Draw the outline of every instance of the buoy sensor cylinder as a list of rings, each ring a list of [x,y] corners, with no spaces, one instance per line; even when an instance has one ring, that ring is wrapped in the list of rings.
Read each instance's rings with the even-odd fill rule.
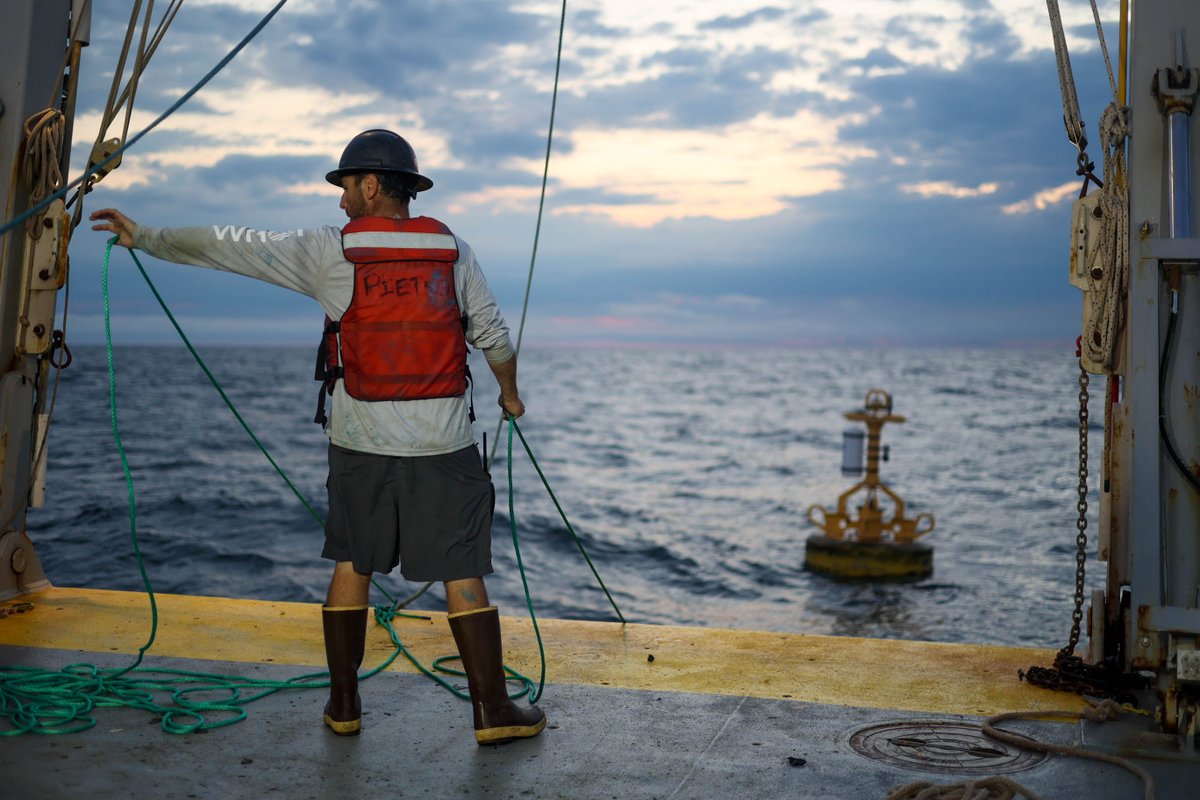
[[[862,475],[864,471],[864,445],[866,433],[862,428],[850,428],[843,431],[843,453],[841,471],[842,475],[848,477],[857,477]]]

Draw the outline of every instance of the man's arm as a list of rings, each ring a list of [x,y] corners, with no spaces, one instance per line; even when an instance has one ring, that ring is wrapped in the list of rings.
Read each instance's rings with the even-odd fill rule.
[[[468,323],[466,333],[467,341],[483,352],[501,390],[499,404],[506,414],[519,419],[525,412],[525,407],[519,395],[517,384],[517,358],[510,339],[508,329],[495,298],[485,280],[473,253],[467,244],[458,239],[460,258],[455,267],[456,290],[461,307],[467,315]]]
[[[517,357],[515,353],[506,361],[498,363],[488,362],[489,366],[495,377],[500,387],[499,405],[507,415],[513,418],[520,418],[525,412],[525,406],[519,395],[516,378],[517,370]]]
[[[259,279],[316,298],[324,279],[322,267],[335,257],[340,259],[340,242],[336,236],[328,237],[324,229],[311,231],[271,232],[230,225],[186,228],[156,228],[139,225],[115,209],[101,209],[91,214],[91,219],[98,222],[92,229],[116,234],[122,246],[139,249],[155,257],[172,262],[221,270]]]

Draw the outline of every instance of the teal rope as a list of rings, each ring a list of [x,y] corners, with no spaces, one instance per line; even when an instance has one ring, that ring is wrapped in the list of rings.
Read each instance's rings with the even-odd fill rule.
[[[127,455],[120,436],[118,420],[116,388],[111,333],[111,314],[109,301],[108,284],[111,250],[118,237],[114,236],[106,248],[102,266],[103,300],[111,428],[119,454],[127,490],[131,541],[141,577],[148,596],[151,612],[151,629],[147,641],[139,650],[137,658],[126,670],[119,672],[117,676],[135,668],[141,663],[145,653],[152,645],[156,637],[158,622],[157,602],[141,555],[136,526],[136,513],[135,490]]]
[[[514,500],[512,466],[512,433],[516,426],[515,419],[509,415],[509,426],[507,440],[507,469],[509,489],[508,496],[508,503],[511,533],[520,575],[524,589],[528,608],[534,629],[540,656],[541,670],[537,692],[531,697],[531,702],[535,702],[540,698],[543,691],[545,680],[546,665],[544,648],[540,631],[532,605],[527,578],[520,552],[518,539],[514,505]]]
[[[155,640],[158,626],[157,601],[145,566],[136,531],[136,499],[131,470],[120,433],[111,329],[109,278],[111,251],[118,238],[114,236],[107,244],[101,269],[111,425],[127,488],[131,536],[136,560],[151,607],[151,631],[132,664],[120,669],[104,669],[88,663],[73,663],[56,672],[26,667],[0,667],[0,718],[10,725],[0,736],[69,734],[90,729],[97,724],[93,713],[98,707],[137,707],[159,716],[163,732],[180,735],[232,725],[248,717],[245,705],[286,689],[329,687],[328,672],[309,673],[282,682],[183,670],[143,668],[139,665]],[[607,595],[607,590],[570,525],[515,420],[510,420],[508,439],[508,471],[510,527],[525,596],[538,643],[541,673],[535,692],[532,680],[505,665],[506,679],[520,684],[512,699],[528,696],[535,703],[544,692],[546,667],[544,646],[533,607],[517,534],[512,473],[512,434],[515,429],[569,529]],[[358,676],[363,681],[387,669],[401,653],[422,673],[461,699],[469,697],[436,673],[465,677],[465,673],[445,665],[460,658],[450,655],[434,660],[431,670],[423,666],[402,643],[392,623],[396,616],[419,618],[414,615],[396,613],[398,601],[372,581],[394,604],[375,606],[375,621],[384,627],[396,649],[382,664]],[[134,253],[129,253],[176,331],[233,414],[281,477],[318,522],[324,522],[283,471],[234,406],[183,331]]]
[[[136,500],[131,471],[120,434],[111,330],[111,311],[109,297],[109,267],[115,236],[106,247],[102,270],[103,299],[111,424],[127,488],[131,538],[138,566],[151,606],[151,631],[132,664],[115,670],[84,663],[71,664],[56,672],[27,667],[0,667],[0,718],[10,725],[0,736],[16,736],[25,734],[58,735],[80,732],[95,727],[94,709],[117,706],[139,708],[160,716],[162,731],[173,734],[184,734],[231,725],[247,717],[244,705],[283,689],[328,687],[327,673],[314,673],[283,681],[261,680],[179,670],[143,668],[139,666],[157,637],[158,615],[156,599],[142,556],[136,530]],[[197,699],[195,695],[216,693],[217,699]],[[377,672],[391,663],[391,659],[371,673]],[[156,681],[149,676],[169,676]]]
[[[134,251],[130,248],[129,253],[156,300],[191,354],[233,415],[281,478],[321,527],[325,526],[325,520],[308,501],[269,452],[234,405],[183,330]],[[392,624],[397,616],[413,619],[429,619],[422,616],[398,612],[400,601],[372,577],[372,585],[389,600],[391,607],[382,604],[375,607],[374,614],[377,623],[386,630],[396,649],[383,664],[361,675],[360,680],[372,677],[388,667],[401,653],[421,672],[460,698],[469,699],[467,695],[440,678],[417,660],[401,642]],[[109,243],[105,253],[105,275],[111,250],[116,241],[115,237]],[[506,670],[515,678],[529,684],[528,679],[505,666]],[[434,662],[434,670],[440,669],[440,662],[458,657],[448,656]],[[515,696],[520,696],[529,691],[527,687]],[[446,670],[439,670],[453,674],[464,674]],[[107,282],[105,288],[105,300],[107,303]]]
[[[567,529],[597,580],[621,622],[627,622],[588,555],[580,539],[573,528],[548,482],[527,442],[515,420],[510,419],[509,442],[509,450],[508,454],[510,482],[510,520],[512,516],[511,479],[512,431],[516,431],[530,459],[542,482],[560,515]],[[516,537],[514,521],[513,526],[514,544]]]
[[[318,523],[324,528],[325,519],[318,513],[294,484],[271,455],[238,411],[196,350],[168,307],[134,251],[129,249],[129,253],[153,295],[185,345],[204,373],[243,429],[250,437],[285,483]],[[105,270],[106,270],[111,249],[115,241],[115,237],[109,243],[105,253]],[[107,288],[105,299],[107,303]]]
[[[546,668],[544,647],[532,605],[531,595],[519,547],[514,506],[512,467],[512,432],[516,430],[524,448],[574,540],[622,623],[626,621],[604,583],[557,499],[525,438],[514,420],[510,419],[508,435],[508,485],[510,528],[527,605],[538,642],[541,674],[537,691],[531,695],[531,702],[536,702],[543,694]],[[181,328],[134,251],[128,251],[155,298],[187,348],[237,420],[283,480],[322,527],[326,522],[306,499],[267,450],[238,411]],[[371,672],[367,676],[375,674],[389,664],[401,653],[422,673],[460,698],[468,697],[421,664],[403,645],[391,624],[391,620],[397,615],[397,600],[373,578],[371,584],[381,591],[393,604],[390,609],[381,604],[375,608],[376,622],[385,628],[397,649],[383,666]],[[511,679],[521,682],[523,686],[512,698],[516,699],[532,691],[532,680],[505,665],[505,669]],[[444,662],[458,659],[458,656],[445,656],[434,661],[433,669],[450,675],[465,676],[463,672],[444,668]],[[112,246],[111,241],[106,253],[106,262]]]
[[[129,253],[150,290],[182,341],[228,408],[238,422],[284,482],[319,525],[324,528],[326,521],[294,484],[282,468],[276,461],[239,412],[191,342],[160,294],[157,288],[134,251],[129,249]],[[399,600],[391,595],[382,585],[373,579],[371,584],[393,603],[389,613],[389,619],[397,615]],[[110,242],[105,253],[105,265],[106,269],[113,242]],[[107,303],[107,288],[105,299]]]

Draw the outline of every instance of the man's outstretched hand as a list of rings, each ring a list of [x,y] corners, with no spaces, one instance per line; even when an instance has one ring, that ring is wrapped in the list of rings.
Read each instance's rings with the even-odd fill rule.
[[[132,248],[137,228],[137,224],[116,209],[106,208],[92,212],[89,218],[92,221],[100,220],[104,221],[92,226],[92,230],[110,232],[118,236],[118,244],[127,248]]]

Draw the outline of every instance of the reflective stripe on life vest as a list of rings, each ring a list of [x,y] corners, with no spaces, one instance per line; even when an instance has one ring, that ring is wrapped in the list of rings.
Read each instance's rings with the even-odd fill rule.
[[[403,259],[452,260],[457,260],[457,243],[452,235],[436,233],[385,232],[377,231],[343,232],[343,251],[347,260],[357,263]]]

